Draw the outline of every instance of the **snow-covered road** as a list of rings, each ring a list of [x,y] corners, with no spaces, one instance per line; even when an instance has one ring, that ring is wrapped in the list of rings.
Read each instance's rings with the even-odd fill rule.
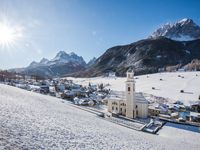
[[[200,134],[198,133],[187,131],[183,131],[179,129],[172,129],[169,127],[165,127],[159,134],[161,135],[153,135],[146,133],[129,129],[107,121],[100,118],[93,114],[73,107],[59,99],[52,97],[30,92],[13,87],[0,84],[0,149],[83,149],[87,150],[96,149],[121,149],[163,149],[200,149]]]

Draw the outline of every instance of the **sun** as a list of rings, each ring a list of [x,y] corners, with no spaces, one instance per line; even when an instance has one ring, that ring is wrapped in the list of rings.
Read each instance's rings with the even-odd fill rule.
[[[4,24],[0,24],[0,45],[3,46],[3,47],[8,45],[12,43],[15,37],[14,35],[14,31],[8,26]]]
[[[14,45],[16,41],[20,38],[21,32],[20,34],[20,30],[17,30],[19,29],[13,26],[10,26],[10,25],[6,23],[0,22],[0,47],[4,48],[8,48]]]

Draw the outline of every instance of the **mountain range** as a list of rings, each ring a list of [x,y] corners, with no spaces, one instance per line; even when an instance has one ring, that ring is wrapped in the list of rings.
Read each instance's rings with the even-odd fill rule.
[[[74,53],[67,54],[66,52],[62,51],[58,52],[54,58],[50,60],[44,58],[39,62],[32,62],[28,67],[19,69],[13,69],[12,71],[20,72],[21,73],[31,75],[37,75],[53,77],[58,76],[67,76],[90,77],[102,75],[110,71],[114,71],[119,76],[124,76],[127,69],[131,67],[135,69],[136,74],[141,74],[158,72],[158,70],[166,68],[167,66],[171,66],[179,64],[181,66],[185,65],[190,62],[194,59],[200,59],[200,27],[191,19],[186,18],[181,20],[174,23],[168,23],[160,27],[147,38],[130,44],[125,45],[115,46],[106,50],[104,54],[99,57],[98,59],[94,58],[86,64],[83,58]]]
[[[114,71],[119,76],[125,76],[126,70],[131,67],[131,68],[135,68],[135,74],[141,74],[154,73],[160,70],[165,70],[166,67],[176,65],[183,66],[189,63],[194,59],[200,59],[200,27],[191,20],[186,18],[172,24],[167,23],[159,28],[150,36],[146,39],[142,40],[129,44],[125,45],[117,46],[110,48],[101,56],[97,59],[95,64],[89,68],[88,68],[80,73],[80,72],[73,74],[76,76],[83,76],[81,77],[90,76],[97,76],[102,75],[110,71]]]
[[[68,54],[64,51],[59,51],[53,59],[49,60],[45,58],[42,58],[40,62],[34,62],[36,61],[31,62],[29,66],[24,68],[12,69],[10,70],[13,71],[14,71],[18,73],[29,75],[33,75],[51,77],[60,76],[73,73],[78,71],[85,70],[87,67],[87,65],[84,59],[76,54],[72,52],[73,53]],[[90,62],[88,63],[90,63],[89,65],[92,63]]]
[[[120,46],[116,46],[109,49],[101,56],[96,60],[96,63],[89,68],[84,71],[80,73],[76,73],[75,76],[83,76],[81,77],[90,76],[99,76],[110,71],[114,71],[119,76],[125,76],[126,70],[129,68],[134,68],[137,75],[142,74],[153,73],[158,72],[159,69],[163,69],[169,66],[178,65],[176,64],[184,65],[190,62],[191,60],[200,58],[200,39],[195,40],[191,41],[176,41],[163,37],[153,39],[147,39],[138,41],[131,44]]]
[[[59,51],[53,59],[49,60],[45,58],[42,58],[40,62],[37,62],[33,61],[28,67],[46,66],[56,65],[61,64],[65,64],[71,62],[83,65],[84,67],[86,64],[86,63],[82,57],[72,52],[69,54],[68,54],[64,51]]]

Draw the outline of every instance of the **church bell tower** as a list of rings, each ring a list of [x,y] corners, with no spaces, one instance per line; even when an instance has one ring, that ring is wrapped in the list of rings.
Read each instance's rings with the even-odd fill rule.
[[[134,75],[134,71],[131,69],[130,68],[127,72],[126,91],[125,89],[126,93],[126,117],[131,118],[135,118],[136,116],[136,106],[135,91],[135,86]]]

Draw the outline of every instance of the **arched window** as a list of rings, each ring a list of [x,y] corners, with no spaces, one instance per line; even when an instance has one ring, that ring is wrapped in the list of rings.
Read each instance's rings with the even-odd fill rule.
[[[129,86],[128,88],[128,92],[130,92],[131,91]]]

